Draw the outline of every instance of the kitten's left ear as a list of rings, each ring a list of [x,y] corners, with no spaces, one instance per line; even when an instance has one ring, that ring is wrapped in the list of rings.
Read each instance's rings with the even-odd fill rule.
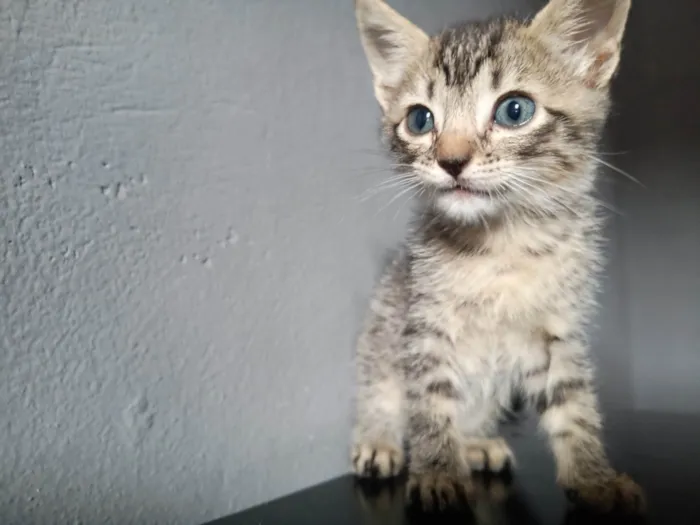
[[[550,0],[548,4],[538,13],[530,25],[529,31],[552,44],[556,50],[565,54],[579,66],[579,70],[588,85],[601,88],[607,86],[615,73],[619,64],[621,44],[632,0]]]
[[[423,53],[429,44],[429,37],[420,29],[398,13],[382,0],[356,0],[355,7],[357,23],[363,45],[373,76],[376,97],[382,109],[386,111],[395,90],[399,85],[412,62]]]

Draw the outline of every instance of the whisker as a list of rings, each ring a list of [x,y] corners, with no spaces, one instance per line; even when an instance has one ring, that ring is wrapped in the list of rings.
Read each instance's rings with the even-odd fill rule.
[[[609,152],[605,152],[599,151],[597,152],[599,155],[608,156],[614,156],[625,155],[631,152],[629,151],[623,151]]]
[[[373,189],[373,191],[367,191],[362,194],[359,198],[360,202],[365,202],[371,198],[376,196],[380,193],[386,190],[393,189],[397,188],[402,190],[406,189],[410,189],[418,187],[421,184],[417,181],[400,181],[390,185],[385,185],[378,188]]]
[[[414,179],[414,176],[411,174],[394,174],[386,179],[379,182],[376,186],[383,186],[394,182]]]
[[[645,189],[649,189],[636,178],[627,172],[616,166],[593,155],[588,155],[591,159],[601,164],[626,177],[640,186]]]
[[[415,190],[415,187],[412,186],[404,189],[398,193],[383,206],[375,213],[375,216],[387,209],[390,205],[403,195],[407,193]],[[412,196],[409,196],[409,200],[410,198]]]
[[[379,181],[376,185],[371,187],[379,187],[393,183],[399,181],[410,180],[414,179],[414,175],[410,173],[398,173],[392,172],[389,176]]]
[[[398,218],[399,214],[404,208],[411,199],[412,198],[418,198],[424,193],[425,189],[424,187],[421,187],[418,192],[414,194],[408,198],[404,200],[403,204],[398,207],[396,211],[392,220],[394,221]]]
[[[524,180],[520,179],[518,182],[525,185],[533,190],[540,192],[541,195],[545,197],[545,199],[554,204],[569,211],[571,213],[580,219],[584,219],[581,215],[567,204],[558,199],[554,196],[548,193],[541,188],[539,188],[533,184]],[[530,196],[536,196],[531,193]]]
[[[529,176],[519,173],[511,173],[510,175],[514,177],[520,177],[531,181],[548,185],[555,188],[559,191],[563,191],[573,196],[578,196],[578,194],[574,191],[565,187],[557,185],[540,177],[535,177]],[[602,199],[594,196],[590,196],[594,201],[598,203],[604,208],[620,216],[625,216],[622,212]]]

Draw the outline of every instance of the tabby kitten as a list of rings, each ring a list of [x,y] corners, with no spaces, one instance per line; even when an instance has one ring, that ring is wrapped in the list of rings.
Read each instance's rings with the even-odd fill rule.
[[[594,155],[609,110],[609,84],[617,69],[630,0],[552,0],[531,20],[500,19],[460,25],[431,38],[380,0],[355,0],[358,27],[373,76],[375,95],[382,109],[384,133],[405,179],[421,188],[420,210],[405,246],[379,282],[357,350],[359,387],[351,461],[358,476],[387,478],[399,474],[408,463],[409,490],[429,506],[435,493],[439,503],[449,503],[467,486],[470,471],[502,471],[515,461],[509,446],[497,434],[498,421],[516,396],[528,401],[538,410],[556,459],[558,481],[571,494],[605,511],[619,504],[633,511],[644,506],[643,492],[628,476],[617,474],[610,465],[601,440],[601,420],[586,339],[586,326],[595,304],[601,226],[594,197],[596,162]]]

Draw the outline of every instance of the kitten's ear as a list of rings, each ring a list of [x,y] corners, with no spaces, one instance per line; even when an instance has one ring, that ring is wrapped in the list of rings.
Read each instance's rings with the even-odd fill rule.
[[[567,54],[580,65],[579,71],[591,87],[606,87],[615,73],[619,64],[621,43],[632,0],[550,0],[548,4],[538,13],[530,25],[529,30],[538,36],[552,43],[558,51]]]
[[[382,0],[356,0],[355,5],[357,22],[363,46],[373,75],[375,95],[382,109],[386,111],[394,90],[398,87],[411,61],[423,53],[429,44],[429,37],[421,30],[390,7]]]

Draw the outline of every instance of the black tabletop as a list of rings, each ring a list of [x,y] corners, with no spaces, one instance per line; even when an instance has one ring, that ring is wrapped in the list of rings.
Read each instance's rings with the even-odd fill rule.
[[[457,523],[461,525],[576,525],[614,523],[639,523],[665,525],[700,525],[700,416],[688,416],[642,412],[612,414],[607,417],[606,439],[612,460],[618,469],[628,473],[646,489],[649,506],[647,516],[643,518],[591,515],[572,506],[554,482],[554,465],[544,440],[538,434],[534,421],[526,420],[504,431],[517,456],[518,466],[511,480],[501,478],[475,479],[477,490],[467,509],[438,515],[424,513],[405,505],[404,490],[401,480],[393,483],[358,483],[350,476],[345,476],[214,522],[208,525],[276,525],[291,524],[328,525],[415,525],[426,523],[433,525]]]

